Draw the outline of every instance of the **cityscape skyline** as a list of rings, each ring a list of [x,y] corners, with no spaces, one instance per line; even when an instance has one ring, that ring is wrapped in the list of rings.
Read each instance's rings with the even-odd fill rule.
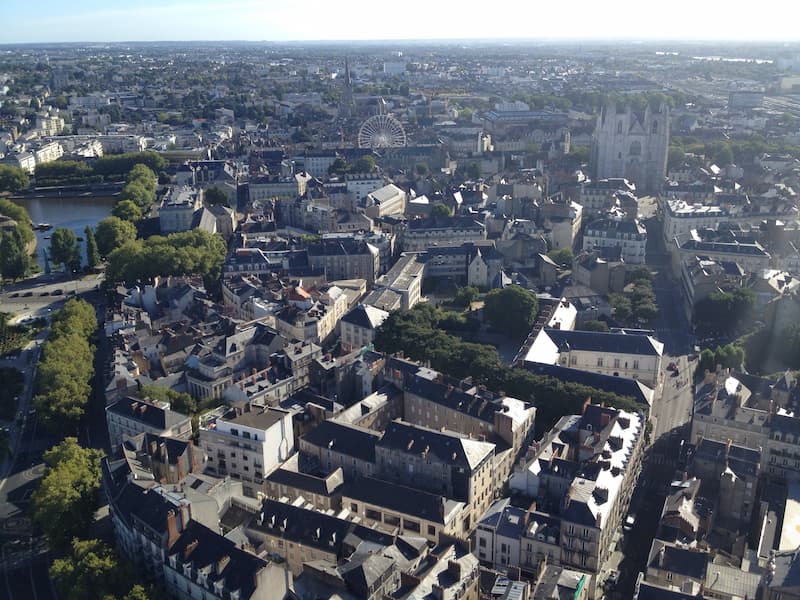
[[[790,19],[775,19],[783,5],[773,0],[768,0],[757,13],[749,13],[746,20],[735,10],[719,11],[713,6],[679,0],[656,19],[642,12],[632,0],[619,0],[601,5],[587,4],[577,9],[555,4],[533,8],[520,1],[510,2],[495,24],[466,11],[454,11],[447,5],[437,6],[414,0],[405,4],[403,10],[389,15],[378,14],[373,6],[354,1],[332,4],[315,0],[305,3],[302,13],[282,3],[243,0],[227,3],[210,0],[189,3],[179,0],[160,2],[145,0],[134,6],[91,0],[76,6],[45,0],[37,16],[31,16],[20,5],[11,3],[0,8],[3,21],[15,25],[0,32],[0,44],[33,43],[187,41],[298,41],[459,40],[473,39],[594,41],[613,40],[645,41],[761,41],[788,42],[800,40],[800,35]]]

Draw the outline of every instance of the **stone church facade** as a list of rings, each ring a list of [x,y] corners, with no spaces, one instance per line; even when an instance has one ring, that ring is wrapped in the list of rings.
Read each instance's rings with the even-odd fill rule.
[[[597,120],[593,141],[592,162],[595,177],[599,179],[623,177],[635,183],[637,187],[637,192],[655,194],[659,192],[666,174],[669,139],[669,108],[663,104],[656,108],[647,107],[644,111],[634,111],[629,107],[621,111],[612,103],[603,108]]]

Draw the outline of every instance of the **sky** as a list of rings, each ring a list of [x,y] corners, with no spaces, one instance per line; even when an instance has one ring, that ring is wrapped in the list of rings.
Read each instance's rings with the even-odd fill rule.
[[[371,1],[353,0],[159,0],[39,0],[33,4],[11,0],[0,0],[0,43],[222,40],[352,40],[514,38],[588,40],[602,39],[661,40],[800,41],[799,8],[795,0],[762,0],[758,2],[695,0],[671,0],[662,3],[643,0],[508,0],[499,3],[432,0]]]

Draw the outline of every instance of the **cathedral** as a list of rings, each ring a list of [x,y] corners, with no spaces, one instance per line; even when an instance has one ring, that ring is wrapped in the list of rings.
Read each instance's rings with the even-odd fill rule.
[[[593,138],[592,163],[594,174],[597,179],[624,177],[636,184],[638,193],[655,194],[660,192],[666,173],[669,139],[669,109],[664,103],[655,109],[648,105],[644,111],[634,111],[629,107],[619,112],[616,104],[612,103],[603,108],[598,118]]]

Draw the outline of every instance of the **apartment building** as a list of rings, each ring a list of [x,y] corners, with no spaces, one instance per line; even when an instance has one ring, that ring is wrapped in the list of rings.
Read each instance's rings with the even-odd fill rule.
[[[484,225],[476,221],[471,217],[453,216],[451,217],[430,217],[422,219],[416,219],[409,222],[403,234],[402,248],[406,252],[421,252],[437,246],[456,246],[468,242],[477,242],[487,239]]]
[[[639,474],[644,444],[644,419],[642,415],[591,404],[587,400],[582,414],[563,417],[545,438],[525,467],[512,475],[510,482],[511,490],[536,502],[539,511],[559,520],[560,565],[592,573],[590,597],[596,597],[602,588],[605,565],[616,543],[617,536]],[[509,560],[515,554],[508,553]]]
[[[340,336],[343,351],[349,352],[372,344],[378,328],[389,316],[388,312],[366,304],[358,304],[340,320]]]
[[[169,403],[157,402],[131,396],[127,396],[117,400],[106,407],[106,419],[111,445],[115,446],[123,442],[124,436],[132,437],[142,433],[148,433],[163,437],[188,438],[191,434],[191,420],[189,416],[171,410]]]
[[[380,254],[379,250],[367,242],[348,238],[326,239],[319,242],[310,244],[307,248],[309,266],[316,269],[323,269],[329,281],[341,279],[364,279],[371,285],[378,276],[380,265]]]
[[[223,415],[204,422],[200,429],[199,445],[206,457],[206,470],[217,476],[228,476],[241,481],[246,495],[254,497],[263,492],[265,477],[294,453],[294,438],[291,412],[276,408],[261,408],[245,404],[241,407],[232,408]]]

